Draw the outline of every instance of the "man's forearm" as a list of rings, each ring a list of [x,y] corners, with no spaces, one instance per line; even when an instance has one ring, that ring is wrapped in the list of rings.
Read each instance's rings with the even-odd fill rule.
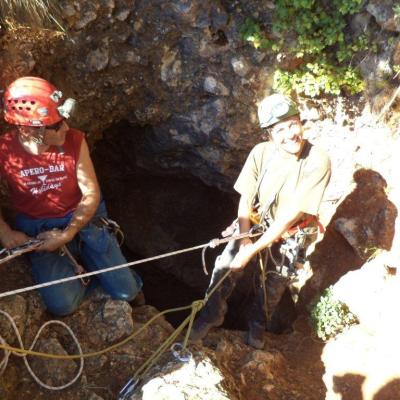
[[[95,213],[98,207],[100,200],[100,195],[97,191],[83,196],[68,225],[64,232],[68,234],[72,238],[91,220]]]
[[[301,211],[290,218],[281,219],[276,221],[272,223],[265,233],[253,244],[252,249],[253,255],[255,255],[259,252],[266,248],[271,246],[275,241],[280,239],[283,234],[300,219],[303,214]]]
[[[248,207],[248,203],[247,199],[243,196],[242,195],[239,202],[238,211],[238,218],[240,233],[248,232],[250,230],[251,226],[250,215],[250,211]]]

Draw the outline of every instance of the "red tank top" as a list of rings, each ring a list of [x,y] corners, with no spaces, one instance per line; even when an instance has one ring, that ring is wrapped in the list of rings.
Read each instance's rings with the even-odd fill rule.
[[[60,148],[52,145],[43,153],[39,155],[32,155],[25,150],[20,142],[16,133],[11,132],[0,136],[0,174],[7,182],[12,202],[16,210],[32,218],[45,218],[62,217],[75,210],[82,197],[77,180],[76,166],[79,156],[81,145],[84,135],[78,130],[70,129],[66,135],[65,144]]]

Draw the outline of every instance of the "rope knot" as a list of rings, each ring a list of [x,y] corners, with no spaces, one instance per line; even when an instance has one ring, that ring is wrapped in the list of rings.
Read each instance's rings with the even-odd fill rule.
[[[197,313],[198,312],[204,307],[205,301],[203,300],[197,300],[192,303],[192,310]]]
[[[214,239],[213,239],[209,242],[208,246],[211,248],[215,248],[220,245],[220,239],[216,238]]]

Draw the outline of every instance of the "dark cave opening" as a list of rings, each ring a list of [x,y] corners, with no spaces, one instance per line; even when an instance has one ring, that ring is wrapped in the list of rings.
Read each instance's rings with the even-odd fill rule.
[[[148,138],[151,127],[132,126],[126,121],[113,126],[103,133],[103,138],[96,143],[92,156],[110,216],[120,224],[126,236],[123,251],[129,262],[207,243],[213,238],[220,237],[220,233],[235,218],[238,196],[206,185],[198,178],[183,170],[165,171],[164,175],[162,169],[148,170],[137,165],[136,157],[144,137]],[[203,299],[208,284],[215,259],[223,250],[223,244],[215,249],[207,249],[206,262],[209,275],[204,275],[201,258],[201,249],[149,263],[138,265],[135,269],[143,279],[146,302],[161,311],[172,308],[190,305],[194,300]],[[248,267],[230,298],[228,312],[223,326],[228,329],[246,330],[248,310],[250,306],[251,293],[254,289],[253,278],[255,271]],[[165,315],[168,321],[176,327],[188,315],[189,311],[182,311]],[[279,325],[277,331],[283,329]]]

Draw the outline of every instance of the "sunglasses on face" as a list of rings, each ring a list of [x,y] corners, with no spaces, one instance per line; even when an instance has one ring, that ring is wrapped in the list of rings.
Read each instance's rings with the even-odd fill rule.
[[[58,131],[61,127],[64,121],[65,120],[62,120],[54,124],[49,126],[44,126],[45,130],[53,130]]]
[[[61,127],[64,121],[65,120],[62,120],[52,125],[46,126],[40,126],[36,127],[34,126],[30,126],[27,128],[36,132],[43,133],[47,130],[53,130],[58,131]]]

